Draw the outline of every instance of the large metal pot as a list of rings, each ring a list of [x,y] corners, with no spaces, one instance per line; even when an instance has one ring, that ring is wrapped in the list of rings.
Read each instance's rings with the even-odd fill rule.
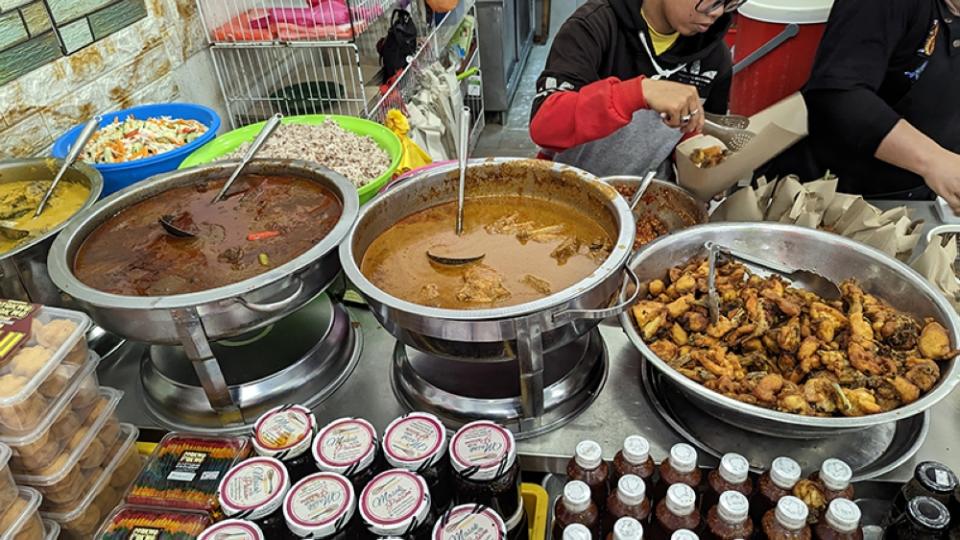
[[[960,343],[960,318],[948,301],[921,276],[903,263],[875,249],[838,235],[797,226],[769,223],[719,223],[697,226],[662,237],[638,252],[629,264],[640,279],[642,291],[650,280],[662,278],[670,268],[693,258],[707,256],[703,244],[708,241],[790,266],[814,271],[836,283],[851,278],[856,279],[866,291],[875,294],[895,308],[920,318],[932,316],[948,329],[954,348]],[[776,411],[744,403],[712,391],[689,379],[666,364],[643,342],[629,313],[620,316],[623,329],[648,362],[664,374],[671,384],[703,410],[721,420],[750,431],[781,437],[810,438],[829,436],[897,421],[923,412],[947,396],[960,381],[960,363],[956,358],[940,363],[941,379],[934,388],[915,402],[888,412],[858,417],[811,417]]]
[[[303,161],[279,160],[257,160],[246,166],[245,172],[253,174],[295,175],[315,181],[330,189],[343,203],[343,213],[339,221],[326,237],[310,249],[287,263],[244,281],[205,291],[161,297],[140,297],[112,294],[89,287],[75,277],[72,266],[77,251],[84,239],[102,223],[118,212],[136,203],[175,187],[193,185],[228,176],[237,165],[231,161],[160,175],[117,192],[75,218],[53,244],[48,261],[52,281],[78,302],[98,324],[110,331],[134,340],[159,344],[176,344],[193,340],[184,331],[202,331],[209,340],[231,337],[273,322],[296,310],[325,289],[341,271],[336,249],[353,225],[360,207],[356,189],[346,178],[324,167]]]
[[[15,249],[0,255],[0,296],[48,305],[72,307],[49,277],[47,266],[48,253],[55,237],[71,220],[65,222],[43,235]],[[52,180],[63,163],[62,160],[50,158],[33,158],[16,160],[0,161],[0,183],[17,181]],[[78,182],[88,187],[91,191],[78,213],[87,209],[95,203],[101,194],[103,183],[100,173],[86,163],[78,162],[65,173],[64,181]]]
[[[456,200],[458,181],[457,164],[434,168],[383,193],[362,210],[356,226],[339,248],[345,273],[366,299],[372,311],[384,328],[405,344],[428,353],[454,358],[494,361],[516,358],[533,342],[547,352],[563,346],[595,327],[600,319],[618,314],[629,305],[629,301],[610,307],[628,272],[623,271],[634,241],[635,229],[633,217],[625,201],[610,187],[589,174],[571,167],[535,160],[493,158],[469,161],[466,182],[467,205],[470,197],[519,194],[547,197],[573,204],[596,217],[616,240],[610,256],[595,272],[574,285],[535,302],[493,309],[463,310],[433,308],[401,300],[376,287],[360,272],[360,264],[369,245],[382,233],[402,218],[426,208]]]

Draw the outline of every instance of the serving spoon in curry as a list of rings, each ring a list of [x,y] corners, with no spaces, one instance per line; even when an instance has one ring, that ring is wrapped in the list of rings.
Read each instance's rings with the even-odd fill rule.
[[[457,208],[455,231],[458,237],[462,236],[464,217],[465,181],[471,118],[471,112],[469,107],[463,107],[459,124],[458,155],[459,173]],[[469,252],[473,248],[459,241],[460,246],[451,246],[447,244],[440,244],[432,246],[426,252],[429,259],[438,264],[446,266],[460,266],[478,262],[485,257],[485,253]]]

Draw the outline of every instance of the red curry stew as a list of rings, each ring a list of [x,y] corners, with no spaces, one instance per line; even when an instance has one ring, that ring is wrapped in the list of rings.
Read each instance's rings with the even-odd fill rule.
[[[133,296],[157,296],[189,293],[221,287],[253,277],[292,260],[320,242],[338,222],[343,210],[341,201],[327,187],[301,177],[248,175],[238,179],[228,196],[213,206],[209,202],[224,183],[223,179],[196,186],[177,187],[130,206],[101,224],[81,244],[74,262],[74,274],[88,286],[111,293]],[[193,233],[194,239],[172,236],[158,222],[163,215],[180,229]]]

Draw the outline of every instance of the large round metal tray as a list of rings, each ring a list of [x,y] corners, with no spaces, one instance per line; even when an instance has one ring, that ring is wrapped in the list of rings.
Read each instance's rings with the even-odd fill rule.
[[[816,471],[825,457],[838,455],[853,468],[855,481],[875,478],[895,469],[911,458],[924,442],[929,428],[929,411],[899,421],[867,428],[854,433],[809,440],[800,446],[796,440],[762,435],[716,421],[713,416],[699,408],[685,397],[668,379],[645,361],[641,373],[642,383],[648,399],[664,420],[685,439],[703,451],[717,458],[728,452],[736,452],[747,458],[754,472],[763,472],[776,457],[788,456],[796,460],[807,474]]]
[[[948,301],[921,276],[909,267],[879,251],[838,235],[791,225],[766,223],[760,224],[718,223],[697,226],[660,238],[639,251],[630,262],[641,283],[642,292],[650,280],[662,278],[672,266],[707,254],[703,244],[709,241],[762,258],[771,259],[792,267],[812,270],[837,283],[850,278],[857,279],[866,291],[873,293],[897,309],[920,318],[933,317],[946,327],[954,346],[960,345],[960,318]],[[857,417],[809,417],[767,409],[738,401],[707,389],[674,370],[649,349],[640,336],[629,312],[620,315],[621,324],[630,339],[652,366],[665,375],[685,396],[699,407],[720,420],[752,432],[781,437],[800,439],[816,438],[859,430],[902,420],[924,412],[949,394],[960,380],[960,365],[956,358],[940,363],[941,378],[934,388],[914,403],[883,413]],[[751,267],[757,274],[768,274],[765,269]]]

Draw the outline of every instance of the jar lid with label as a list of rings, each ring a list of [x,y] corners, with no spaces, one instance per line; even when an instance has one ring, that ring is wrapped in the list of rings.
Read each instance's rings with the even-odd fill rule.
[[[720,476],[728,482],[735,484],[743,483],[747,480],[749,473],[749,463],[746,458],[739,454],[733,453],[727,453],[722,456],[720,463],[719,470]]]
[[[290,487],[290,479],[285,467],[279,460],[270,457],[258,456],[246,460],[227,472],[220,484],[218,497],[225,516],[241,519],[255,520],[268,516],[281,507],[285,496]]]
[[[237,519],[228,519],[215,524],[209,527],[202,532],[197,540],[220,540],[226,538],[233,540],[264,540],[264,536],[260,528],[254,523],[248,521]]]
[[[828,458],[822,464],[819,473],[819,477],[826,488],[835,491],[839,491],[844,489],[850,484],[852,477],[852,469],[844,462],[838,459],[832,458]]]
[[[956,475],[947,466],[935,461],[925,461],[917,465],[914,472],[914,478],[927,490],[936,494],[951,494],[957,487],[958,482]]]
[[[370,531],[379,535],[402,535],[414,530],[423,525],[429,517],[431,504],[429,491],[425,480],[420,476],[407,470],[398,468],[382,472],[373,478],[363,490],[359,504],[361,514]]]
[[[274,457],[281,460],[290,460],[303,454],[309,450],[317,429],[317,422],[312,412],[307,408],[300,405],[282,405],[268,411],[261,416],[254,425],[252,441],[256,451],[260,456]]]
[[[370,466],[375,459],[378,442],[376,430],[370,423],[362,419],[348,417],[335,420],[320,430],[314,441],[312,452],[318,468],[325,471],[340,473],[349,476]]]
[[[782,489],[792,489],[800,479],[802,473],[800,465],[796,461],[791,458],[782,456],[774,459],[771,465],[770,473],[770,478],[774,484]]]
[[[488,421],[476,421],[463,426],[452,438],[449,451],[454,470],[462,476],[474,480],[491,480],[499,477],[511,469],[516,461],[517,451],[514,436],[510,431],[495,423]]]
[[[789,530],[801,530],[805,525],[809,514],[809,510],[806,504],[800,499],[796,497],[788,495],[783,497],[778,501],[775,512],[775,516],[777,520],[781,525]]]
[[[440,517],[434,526],[432,536],[433,540],[502,540],[506,538],[507,531],[504,521],[493,509],[473,504],[466,504],[451,508]]]
[[[670,465],[675,471],[683,473],[693,472],[697,465],[697,451],[691,445],[684,443],[679,443],[672,446],[670,451],[669,458]]]
[[[355,512],[356,500],[352,484],[342,475],[330,472],[318,472],[305,477],[291,488],[284,502],[283,513],[289,530],[301,538],[324,538],[342,531],[350,522]]]
[[[445,428],[437,417],[428,413],[414,412],[397,418],[389,424],[384,433],[383,440],[384,457],[391,466],[414,471],[431,466],[438,462],[445,455],[447,442]]]

